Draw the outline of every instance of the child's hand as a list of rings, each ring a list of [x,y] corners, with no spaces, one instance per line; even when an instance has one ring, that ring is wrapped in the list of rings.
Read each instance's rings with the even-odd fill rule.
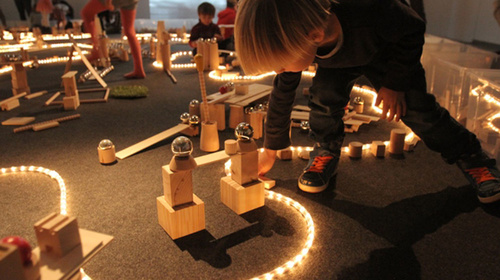
[[[264,151],[259,153],[258,172],[259,175],[265,175],[273,166],[275,161],[276,155],[276,150],[264,149]]]
[[[400,120],[402,116],[406,116],[406,105],[405,96],[404,92],[396,91],[383,87],[379,91],[377,97],[375,105],[379,106],[382,101],[383,101],[382,113],[381,118],[385,120],[386,116],[388,121],[392,121],[394,117],[396,122]],[[387,116],[388,112],[390,114]]]
[[[215,37],[217,41],[223,41],[223,39],[222,35],[218,34],[215,34],[214,37]]]

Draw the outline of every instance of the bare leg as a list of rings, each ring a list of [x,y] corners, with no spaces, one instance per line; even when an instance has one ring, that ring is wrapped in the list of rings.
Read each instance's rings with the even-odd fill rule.
[[[133,71],[124,75],[125,78],[132,79],[140,79],[145,78],[146,74],[145,74],[142,61],[141,48],[139,41],[137,39],[134,24],[135,23],[136,11],[135,9],[131,10],[121,9],[121,20],[124,33],[127,37],[133,59],[134,69]]]
[[[99,58],[99,53],[98,49],[99,45],[98,39],[95,33],[95,24],[94,20],[97,13],[101,12],[107,9],[99,0],[90,0],[84,7],[81,12],[81,14],[84,24],[84,28],[86,32],[91,34],[91,38],[93,46],[90,56],[87,57],[90,62]]]

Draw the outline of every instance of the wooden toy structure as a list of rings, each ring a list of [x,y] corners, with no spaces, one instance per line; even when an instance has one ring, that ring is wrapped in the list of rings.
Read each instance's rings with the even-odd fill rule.
[[[205,83],[203,72],[204,59],[202,55],[196,54],[194,58],[199,76],[200,86],[203,104],[202,102],[202,111],[204,118],[202,122],[200,145],[200,150],[208,152],[213,152],[219,150],[219,139],[218,132],[217,121],[211,121],[206,92]]]
[[[197,51],[203,58],[203,66],[204,64],[203,70],[214,70],[218,69],[219,65],[219,58],[218,45],[216,39],[203,39],[201,38],[197,40]]]
[[[2,111],[9,111],[15,108],[20,106],[19,98],[26,96],[26,92],[25,92],[18,94],[4,100],[0,101],[0,107]]]
[[[169,235],[173,239],[177,239],[201,230],[205,229],[205,209],[204,202],[193,193],[193,189],[192,172],[197,166],[196,162],[191,155],[192,149],[192,143],[187,137],[181,136],[173,140],[172,146],[172,150],[174,154],[170,164],[162,167],[164,196],[157,197],[158,222]]]
[[[264,183],[259,180],[258,171],[258,153],[257,146],[252,137],[253,131],[250,125],[246,123],[240,123],[236,129],[236,134],[239,140],[226,142],[225,151],[231,156],[231,175],[221,178],[220,189],[221,197],[221,201],[238,215],[242,214],[260,207],[264,206]]]
[[[22,264],[17,247],[9,244],[0,243],[0,279],[19,280],[54,279],[80,279],[80,268],[108,244],[112,241],[113,237],[111,236],[79,228],[75,218],[55,213],[52,213],[34,224],[35,233],[39,247],[32,250],[31,259],[31,263],[26,264]]]

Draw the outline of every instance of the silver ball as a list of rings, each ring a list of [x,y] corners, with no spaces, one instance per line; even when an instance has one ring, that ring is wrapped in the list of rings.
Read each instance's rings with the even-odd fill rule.
[[[185,124],[189,123],[190,115],[189,113],[185,112],[180,115],[180,120],[183,121],[181,122]]]
[[[255,110],[258,111],[265,111],[265,107],[264,104],[258,104],[255,106]]]
[[[244,113],[246,114],[249,114],[255,111],[254,107],[247,107],[244,109]]]
[[[101,140],[98,147],[99,147],[99,149],[103,150],[107,150],[112,148],[114,144],[113,144],[111,140],[107,139],[102,139],[104,140]]]
[[[253,136],[254,131],[252,127],[248,123],[244,122],[240,122],[235,129],[235,136],[236,136],[238,140],[242,140],[246,141],[251,139]]]
[[[300,126],[301,130],[305,131],[309,130],[310,126],[309,122],[304,120],[305,121],[301,121]]]
[[[354,98],[353,103],[356,105],[360,105],[364,104],[364,101],[362,97],[357,96],[357,97]]]
[[[171,149],[174,155],[174,156],[183,157],[188,156],[192,153],[193,149],[193,145],[190,139],[184,136],[180,136],[176,138],[175,138],[172,143],[171,145]]]
[[[189,123],[191,126],[195,126],[199,124],[200,122],[200,120],[198,116],[196,115],[191,115],[189,119]]]
[[[194,99],[190,101],[190,105],[198,105],[201,103],[196,99]]]

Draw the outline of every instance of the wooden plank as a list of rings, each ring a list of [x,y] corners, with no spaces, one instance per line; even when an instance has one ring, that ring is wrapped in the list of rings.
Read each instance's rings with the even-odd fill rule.
[[[234,95],[230,98],[225,101],[225,103],[234,104],[243,106],[247,106],[248,104],[265,96],[271,92],[273,87],[269,86],[260,84],[252,84],[250,85],[249,86],[249,94],[245,95]]]
[[[311,110],[309,106],[303,105],[295,105],[293,108],[293,110],[302,111],[310,112]]]
[[[74,114],[76,115],[72,115],[55,119],[43,122],[37,123],[30,125],[25,126],[17,128],[12,131],[15,133],[25,131],[31,129],[35,126],[47,123],[54,122],[61,122],[75,119],[80,118],[80,114]]]
[[[211,99],[208,99],[208,95],[207,98],[209,104],[220,103],[224,102],[228,99],[232,97],[235,93],[234,89],[233,91],[222,94],[220,93],[215,93],[215,95],[211,95]]]
[[[230,156],[226,154],[227,153],[223,150],[221,151],[215,152],[213,153],[198,157],[195,158],[195,160],[198,166],[200,166],[204,165],[223,160],[226,160],[230,158]]]
[[[59,122],[55,121],[51,121],[53,122],[46,122],[41,124],[35,125],[32,127],[33,131],[39,131],[59,126]]]
[[[47,93],[49,91],[46,90],[42,91],[41,91],[27,95],[24,97],[29,100],[30,99],[32,99],[40,96]]]
[[[34,121],[35,119],[35,117],[15,117],[11,118],[2,122],[2,125],[25,125]]]
[[[189,124],[179,124],[164,131],[146,139],[135,144],[116,153],[116,157],[120,159],[124,159],[140,151],[161,141],[171,136],[176,134],[189,127]]]
[[[55,94],[46,101],[44,105],[47,106],[48,106],[62,93],[60,92],[56,92]]]
[[[8,98],[1,101],[0,102],[0,106],[4,104],[6,104],[12,101],[20,98],[27,95],[27,93],[25,92],[18,94],[14,96]]]
[[[75,49],[81,57],[81,59],[84,63],[88,69],[93,75],[99,83],[103,88],[107,88],[107,85],[94,68],[88,60],[83,54],[80,48],[77,44],[75,40],[70,35],[70,40],[71,40],[73,44]]]
[[[291,113],[291,119],[300,120],[309,120],[309,116],[310,114],[309,112],[293,111]]]

